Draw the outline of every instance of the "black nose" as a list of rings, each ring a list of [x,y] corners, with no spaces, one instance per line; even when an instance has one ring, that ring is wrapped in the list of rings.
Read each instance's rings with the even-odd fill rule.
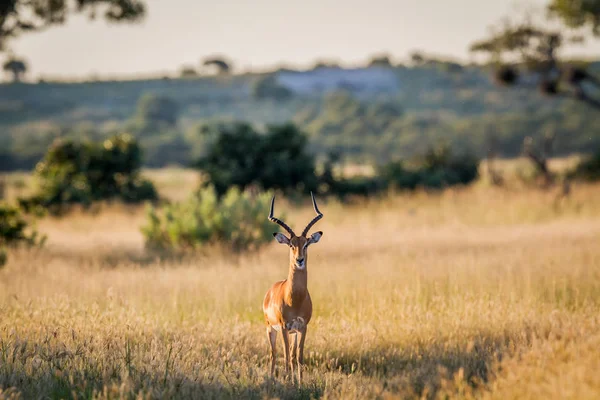
[[[301,258],[297,259],[297,262],[302,263],[304,262],[304,258],[299,259]]]

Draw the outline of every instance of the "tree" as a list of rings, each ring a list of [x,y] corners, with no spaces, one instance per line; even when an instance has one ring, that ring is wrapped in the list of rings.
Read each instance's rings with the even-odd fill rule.
[[[594,35],[600,36],[600,0],[582,0],[578,1],[570,0],[552,0],[549,6],[549,10],[553,15],[559,17],[569,28],[578,28],[586,26],[590,26]]]
[[[204,133],[214,138],[208,146],[206,155],[199,160],[196,165],[210,178],[207,183],[212,184],[219,195],[223,195],[230,187],[235,186],[244,189],[257,184],[262,189],[276,189],[290,191],[297,189],[308,191],[317,189],[317,179],[315,173],[315,158],[307,151],[308,137],[293,124],[268,126],[265,133],[259,132],[249,124],[241,123],[209,125]]]
[[[260,100],[265,99],[272,99],[278,101],[284,101],[289,99],[293,96],[293,92],[288,88],[278,83],[274,74],[268,74],[256,80],[252,87],[252,93],[253,97]]]
[[[383,55],[377,55],[372,57],[368,65],[370,67],[385,67],[389,68],[392,67],[392,63],[389,56],[385,54],[381,54]]]
[[[471,52],[481,52],[490,55],[492,63],[496,65],[495,78],[498,83],[509,85],[519,84],[537,87],[544,95],[569,97],[580,101],[600,110],[600,99],[594,95],[600,88],[600,80],[594,76],[582,66],[567,62],[561,62],[558,57],[559,50],[567,43],[580,41],[580,37],[570,38],[565,37],[564,31],[547,29],[527,19],[514,23],[506,23],[498,32],[487,38],[473,43],[470,48]]]
[[[338,62],[334,60],[326,60],[322,59],[324,60],[317,60],[314,65],[313,70],[324,68],[340,68],[340,66]]]
[[[0,203],[0,268],[2,268],[7,261],[7,249],[25,245],[26,247],[43,246],[46,240],[46,235],[41,235],[31,226],[31,222],[25,217],[20,209],[5,203]]]
[[[148,93],[142,96],[138,102],[137,107],[137,115],[140,121],[145,124],[158,125],[175,126],[179,117],[179,106],[175,101],[168,97]]]
[[[27,72],[27,67],[26,63],[22,60],[12,58],[3,64],[3,70],[8,73],[12,74],[12,78],[13,82],[20,82],[23,74]]]
[[[559,50],[567,43],[581,43],[584,39],[580,36],[567,37],[568,29],[591,25],[594,34],[599,35],[600,11],[600,0],[581,1],[563,0],[553,0],[549,6],[550,13],[560,18],[565,25],[556,29],[549,29],[538,23],[534,23],[529,17],[515,23],[508,22],[494,34],[486,39],[471,44],[471,51],[487,53],[491,56],[492,63],[496,65],[495,79],[498,83],[510,86],[520,84],[526,86],[535,86],[544,94],[554,97],[561,96],[577,100],[600,111],[600,80],[589,72],[584,66],[559,60]],[[544,180],[544,186],[551,184],[554,177],[548,168],[547,161],[554,138],[554,134],[547,134],[544,140],[543,151],[534,151],[532,137],[526,137],[523,146],[524,153],[534,164]],[[562,189],[566,195],[569,186],[567,180]],[[512,61],[506,62],[507,58]]]
[[[42,208],[57,216],[68,211],[72,205],[78,204],[87,207],[97,201],[118,199],[125,203],[140,203],[147,200],[156,200],[158,196],[153,184],[141,176],[142,151],[135,139],[130,134],[119,134],[105,140],[96,142],[89,141],[85,142],[57,139],[49,148],[42,161],[37,164],[34,175],[39,184],[38,191],[33,196],[19,199],[19,203],[24,210],[29,211]]]
[[[413,64],[417,66],[421,65],[426,61],[426,57],[425,56],[422,52],[418,51],[414,51],[410,53],[410,58]]]
[[[194,78],[198,76],[198,74],[196,70],[193,66],[185,65],[181,67],[180,72],[180,77],[183,78]]]
[[[0,0],[0,51],[5,48],[7,40],[27,32],[38,31],[51,26],[65,23],[69,14],[85,14],[92,20],[96,18],[97,13],[101,12],[106,20],[110,22],[134,22],[140,20],[145,14],[144,0],[68,0],[46,1],[14,0]]]
[[[216,67],[219,74],[225,74],[230,72],[231,68],[231,63],[225,60],[224,58],[220,57],[209,57],[204,60],[203,63],[204,66],[212,66]]]

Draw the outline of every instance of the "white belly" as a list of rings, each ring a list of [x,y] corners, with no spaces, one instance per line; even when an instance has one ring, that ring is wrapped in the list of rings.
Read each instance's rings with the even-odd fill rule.
[[[305,322],[304,318],[300,317],[298,317],[294,319],[293,320],[286,323],[287,330],[291,333],[296,333],[303,329],[305,326]],[[271,325],[273,329],[274,329],[279,332],[281,331],[281,325]]]

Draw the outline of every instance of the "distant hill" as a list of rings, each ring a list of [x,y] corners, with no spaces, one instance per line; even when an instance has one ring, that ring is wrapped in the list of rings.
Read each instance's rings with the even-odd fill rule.
[[[442,140],[452,143],[455,147],[485,155],[490,137],[497,137],[500,153],[506,156],[518,155],[524,136],[537,137],[549,132],[557,135],[557,153],[586,152],[600,147],[600,113],[570,100],[547,98],[533,90],[502,88],[492,84],[489,71],[481,67],[439,62],[416,67],[376,67],[356,69],[323,68],[303,72],[284,70],[274,72],[275,82],[292,89],[294,95],[285,101],[253,97],[253,87],[265,74],[115,82],[8,84],[0,84],[0,169],[31,168],[55,137],[101,138],[117,131],[127,130],[138,136],[145,150],[147,165],[158,166],[175,163],[186,164],[202,153],[204,144],[200,126],[211,121],[226,120],[250,121],[257,124],[280,123],[293,120],[309,133],[313,150],[319,154],[335,149],[350,157],[381,162],[392,158],[409,157]],[[177,125],[168,127],[137,121],[137,102],[146,94],[172,99],[178,106]],[[600,72],[600,63],[595,63],[596,73]]]
[[[307,95],[314,94],[323,94],[337,90],[346,90],[353,93],[370,94],[372,95],[380,93],[399,93],[401,83],[398,74],[392,68],[378,67],[346,69],[335,67],[325,67],[323,68],[318,68],[308,71],[280,71],[276,73],[276,79],[282,85],[292,90],[294,93]]]

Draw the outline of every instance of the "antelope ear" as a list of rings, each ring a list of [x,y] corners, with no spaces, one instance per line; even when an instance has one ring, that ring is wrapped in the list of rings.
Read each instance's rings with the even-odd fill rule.
[[[273,233],[273,235],[277,241],[277,242],[281,244],[285,244],[289,245],[290,241],[289,240],[284,234],[277,232],[275,233]]]
[[[313,233],[310,237],[308,241],[308,245],[309,244],[317,243],[320,239],[323,234],[322,230],[317,232]]]

